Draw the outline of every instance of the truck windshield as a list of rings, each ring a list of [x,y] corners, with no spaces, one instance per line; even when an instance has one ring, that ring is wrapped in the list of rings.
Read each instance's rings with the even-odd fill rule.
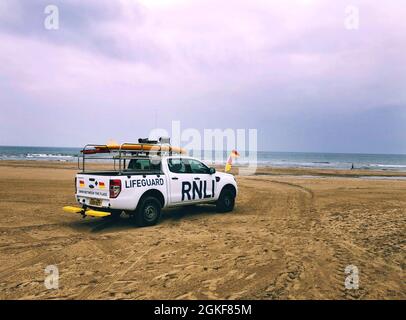
[[[126,170],[129,171],[133,171],[141,172],[143,171],[148,172],[155,171],[153,172],[160,171],[161,171],[161,163],[156,161],[151,161],[151,159],[131,159]]]

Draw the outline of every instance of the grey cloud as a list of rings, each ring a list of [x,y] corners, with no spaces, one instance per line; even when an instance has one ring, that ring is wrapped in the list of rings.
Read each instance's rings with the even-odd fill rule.
[[[110,34],[106,35],[101,30],[101,24],[120,21],[122,17],[122,11],[119,2],[98,0],[82,1],[55,0],[51,2],[58,7],[60,28],[56,31],[49,31],[44,28],[44,20],[46,16],[44,9],[51,3],[46,0],[35,0],[31,1],[17,0],[1,0],[13,4],[4,8],[11,8],[2,14],[9,15],[18,15],[18,18],[10,19],[0,19],[0,32],[16,35],[22,37],[29,37],[57,45],[68,45],[97,54],[101,54],[116,59],[147,63],[159,63],[158,59],[164,59],[165,55],[160,52],[158,47],[151,41],[145,38],[141,38],[136,48],[126,45],[127,41],[118,35]],[[132,13],[140,25],[143,23],[144,17],[141,9],[134,7]]]
[[[0,77],[0,104],[3,116],[0,120],[0,144],[36,144],[36,140],[46,144],[81,145],[83,140],[104,141],[110,138],[121,140],[144,135],[152,128],[151,113],[157,113],[158,126],[169,127],[171,120],[182,120],[182,128],[258,128],[260,149],[288,151],[384,152],[393,153],[406,152],[406,94],[404,88],[406,81],[406,43],[402,39],[406,25],[403,20],[395,19],[403,9],[402,2],[383,6],[377,1],[360,1],[362,17],[360,31],[347,32],[343,27],[344,3],[340,1],[331,1],[319,10],[318,6],[299,7],[287,1],[287,11],[271,5],[264,9],[254,1],[249,11],[240,7],[240,2],[223,2],[219,17],[213,19],[210,15],[219,2],[214,2],[213,8],[205,12],[203,6],[178,12],[169,10],[168,17],[134,7],[135,20],[129,25],[116,1],[52,1],[60,7],[61,29],[57,32],[46,31],[43,27],[45,1],[12,1],[23,9],[8,12],[10,19],[0,19],[0,35],[5,35],[10,46],[18,44],[18,50],[3,50],[3,59],[12,63],[2,65]],[[96,113],[99,123],[110,124],[108,133],[103,125],[98,129],[82,128],[81,123],[91,122]],[[149,13],[160,22],[138,34],[138,29],[150,18]],[[106,33],[100,30],[108,22],[129,32],[121,34],[108,28]],[[303,10],[314,10],[316,19],[302,19]],[[46,70],[48,65],[37,58],[48,55],[52,71]],[[110,123],[111,118],[117,114],[124,115],[118,123]],[[70,121],[69,129],[59,126],[63,121]],[[41,127],[47,127],[52,137],[41,131]],[[147,63],[147,67],[138,68],[137,62]],[[379,17],[380,10],[385,10],[385,18]],[[68,45],[76,50],[63,50]],[[76,121],[79,110],[81,122]]]

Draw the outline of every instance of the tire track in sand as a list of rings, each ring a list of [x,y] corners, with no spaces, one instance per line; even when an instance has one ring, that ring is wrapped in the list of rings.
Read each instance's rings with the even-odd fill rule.
[[[377,261],[371,253],[364,249],[352,243],[347,243],[343,238],[338,238],[328,230],[327,225],[323,226],[321,222],[321,214],[316,211],[314,207],[314,192],[310,189],[294,183],[274,180],[270,180],[258,178],[247,179],[247,180],[273,183],[296,189],[307,195],[306,197],[287,196],[287,210],[293,210],[298,212],[289,215],[289,219],[286,223],[288,227],[300,232],[311,233],[311,241],[321,240],[325,246],[332,249],[331,257],[335,266],[335,270],[332,274],[332,285],[333,289],[337,290],[340,298],[352,300],[363,298],[368,295],[368,289],[361,284],[371,278],[370,271],[364,266],[371,265],[371,261],[383,268],[388,267],[385,262]],[[287,271],[278,275],[275,280],[270,283],[264,293],[259,294],[258,297],[264,297],[273,299],[277,299],[288,295],[291,290],[294,283],[305,269],[304,264],[299,259],[301,252],[296,250],[296,246],[292,246],[288,249],[293,255],[286,256]],[[357,265],[360,269],[360,285],[359,289],[346,289],[344,283],[347,276],[345,273],[346,266],[351,264]]]
[[[322,241],[327,247],[332,248],[333,252],[331,256],[336,266],[335,273],[333,276],[333,288],[339,290],[341,299],[351,299],[349,300],[359,299],[368,294],[364,286],[356,290],[350,289],[346,289],[344,283],[347,276],[345,273],[345,267],[350,264],[351,261],[357,261],[353,256],[351,250],[343,243],[343,239],[338,239],[331,234],[326,227],[322,227],[321,222],[321,216],[314,208],[313,203],[314,195],[313,191],[305,187],[293,183],[271,180],[271,182],[293,187],[307,193],[310,197],[310,202],[302,202],[298,204],[303,218],[305,213],[313,213],[312,218],[311,224],[301,222],[299,225],[295,224],[290,226],[297,228],[303,229],[304,225],[307,232],[311,232],[313,240],[317,239]],[[363,277],[368,278],[369,276],[367,271],[363,270]]]
[[[333,252],[331,256],[336,267],[332,277],[333,279],[333,288],[337,290],[340,298],[352,300],[365,298],[369,295],[369,290],[365,283],[371,283],[373,278],[371,273],[375,268],[376,273],[380,269],[384,270],[389,268],[395,271],[400,272],[396,268],[388,264],[384,261],[380,261],[375,254],[351,242],[346,241],[346,239],[341,237],[339,239],[334,233],[330,232],[328,226],[321,223],[321,214],[314,209],[313,203],[314,195],[313,191],[305,187],[293,183],[270,180],[270,182],[293,187],[301,190],[307,193],[310,197],[311,202],[305,202],[299,203],[302,213],[308,213],[311,218],[311,224],[306,223],[296,224],[291,224],[291,227],[302,229],[305,225],[308,232],[310,230],[313,239],[321,240],[327,248],[331,248]],[[360,276],[360,285],[358,289],[346,289],[344,281],[349,276],[345,272],[345,268],[349,265],[355,265],[359,268]],[[263,182],[268,180],[261,179]]]
[[[266,183],[269,189],[274,184],[296,191],[292,194],[286,192],[286,205],[285,210],[282,210],[283,218],[281,222],[281,230],[295,230],[294,239],[299,245],[301,237],[308,237],[309,230],[313,224],[311,222],[319,218],[315,213],[313,206],[314,194],[312,190],[294,183],[280,181],[261,178],[247,178],[250,182],[260,181]],[[285,253],[283,258],[285,261],[285,270],[281,272],[270,282],[260,285],[260,289],[256,288],[255,299],[279,299],[291,296],[295,287],[300,280],[301,275],[305,272],[306,267],[301,258],[303,253],[300,246],[289,244],[289,251]],[[267,202],[271,202],[271,199],[264,198]]]
[[[101,293],[108,290],[114,283],[118,281],[123,277],[131,270],[132,270],[137,263],[152,250],[152,246],[134,261],[131,261],[133,257],[134,257],[140,252],[135,251],[131,254],[124,260],[119,263],[124,265],[130,263],[130,264],[127,268],[121,269],[115,272],[108,277],[106,281],[97,283],[95,286],[86,288],[73,299],[80,300],[89,299],[97,296],[97,294]]]
[[[54,250],[50,251],[43,248],[36,247],[36,254],[34,257],[28,258],[18,263],[8,267],[0,271],[0,279],[3,279],[20,272],[24,272],[24,268],[29,267],[38,263],[63,254],[62,250]],[[67,243],[64,243],[64,249],[68,248],[77,243],[88,240],[93,240],[91,236],[84,233],[80,233],[76,235],[70,235],[58,238],[59,240],[68,239]],[[26,233],[18,233],[18,238],[29,243],[35,244],[42,243],[48,240],[38,240],[32,237]],[[111,222],[103,220],[91,229],[91,232],[99,231],[99,228],[104,226]],[[18,228],[1,228],[0,231],[4,232],[8,232],[15,233]],[[21,228],[25,231],[43,227],[36,225],[32,225]],[[51,223],[51,224],[44,225],[45,227],[56,226],[61,225],[65,226],[69,225],[65,223],[61,224],[55,224]],[[50,242],[48,245],[50,246],[54,245],[58,245],[59,243]],[[23,252],[31,251],[33,247],[29,247]]]

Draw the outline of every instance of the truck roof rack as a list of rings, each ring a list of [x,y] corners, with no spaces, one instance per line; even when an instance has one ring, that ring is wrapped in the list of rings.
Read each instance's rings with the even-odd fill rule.
[[[83,154],[94,154],[105,153],[120,152],[145,153],[150,153],[155,152],[159,155],[165,153],[172,154],[186,154],[186,150],[182,148],[170,146],[171,145],[158,144],[128,143],[124,143],[119,146],[92,144],[87,144],[80,152]]]
[[[159,142],[155,140],[150,140],[147,138],[139,138],[137,143],[126,142],[121,144],[109,144],[105,145],[101,144],[87,144],[81,151],[82,154],[110,153],[115,151],[119,152],[123,152],[125,151],[137,153],[138,152],[142,152],[146,153],[153,152],[162,153],[166,152],[172,154],[186,154],[186,150],[179,147],[175,147],[170,144],[170,138],[166,137],[160,137]]]
[[[80,151],[82,155],[82,170],[85,171],[85,161],[86,155],[92,155],[113,153],[117,153],[119,154],[111,158],[119,161],[119,169],[121,172],[121,159],[128,159],[136,157],[147,157],[151,154],[158,156],[179,154],[177,155],[187,154],[186,150],[180,147],[175,147],[170,145],[170,138],[162,137],[158,141],[150,140],[146,138],[140,138],[138,143],[132,143],[112,144],[102,145],[104,144],[88,144]],[[103,157],[91,157],[91,159],[101,159],[106,160],[109,158]],[[80,167],[79,162],[79,156],[78,159],[78,167]],[[127,156],[129,152],[131,155]]]

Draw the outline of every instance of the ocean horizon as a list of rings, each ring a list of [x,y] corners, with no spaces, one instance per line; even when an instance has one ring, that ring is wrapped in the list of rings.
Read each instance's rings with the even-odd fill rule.
[[[256,156],[257,165],[262,167],[267,166],[290,168],[318,168],[341,169],[350,169],[353,165],[355,169],[378,170],[383,170],[406,171],[406,154],[372,154],[364,153],[298,152],[266,151],[257,151]],[[18,160],[76,162],[82,148],[68,147],[50,147],[28,146],[0,146],[0,160]],[[223,164],[226,160],[228,156],[228,152],[214,151],[210,152],[211,156],[204,158],[205,151],[194,151],[189,154],[198,157],[208,162],[214,164]],[[236,161],[236,165],[246,163],[247,159],[243,155]]]

